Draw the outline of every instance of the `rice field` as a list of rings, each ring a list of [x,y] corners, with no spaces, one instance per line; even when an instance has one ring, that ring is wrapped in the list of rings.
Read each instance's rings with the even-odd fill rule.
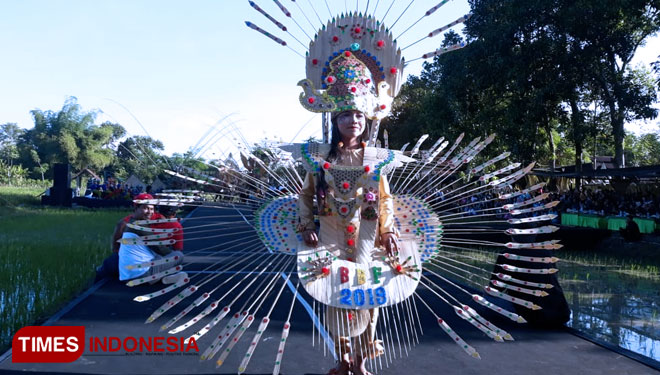
[[[110,252],[110,240],[114,226],[119,219],[127,214],[126,210],[55,209],[38,207],[40,189],[29,189],[0,187],[0,353],[9,348],[13,334],[21,327],[41,322],[90,285],[93,281],[95,269]]]
[[[568,303],[572,311],[572,315],[568,325],[593,339],[626,349],[660,362],[660,321],[658,313],[660,309],[660,258],[657,254],[658,246],[653,243],[639,243],[634,245],[636,254],[631,256],[629,251],[619,251],[616,257],[612,251],[582,251],[578,249],[563,249],[554,253],[560,260],[558,278]],[[488,283],[495,255],[492,250],[485,249],[453,250],[441,253],[437,260],[440,267],[426,267],[432,270],[442,269],[442,273],[460,282],[478,289]],[[485,270],[468,276],[454,267],[458,266],[465,269],[475,266]]]
[[[31,206],[35,206],[40,204],[40,199],[39,195],[44,192],[45,189],[33,187],[28,188],[7,186],[0,186],[0,209],[4,210],[0,212],[0,217],[10,213],[11,210],[18,207]]]

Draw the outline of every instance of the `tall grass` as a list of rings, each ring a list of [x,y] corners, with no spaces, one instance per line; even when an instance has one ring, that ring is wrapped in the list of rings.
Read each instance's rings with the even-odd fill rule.
[[[24,187],[4,186],[0,186],[0,207],[6,208],[2,211],[0,211],[0,215],[7,214],[7,208],[14,208],[28,205],[33,206],[40,204],[40,196],[38,196],[46,190],[39,187]]]
[[[0,214],[0,352],[9,348],[13,334],[20,328],[43,320],[63,306],[67,301],[90,285],[95,273],[95,269],[110,252],[110,240],[114,224],[128,212],[124,210],[54,209],[31,206],[33,191],[24,189],[23,193],[2,188],[0,192],[0,202],[13,202],[14,206],[4,207]]]

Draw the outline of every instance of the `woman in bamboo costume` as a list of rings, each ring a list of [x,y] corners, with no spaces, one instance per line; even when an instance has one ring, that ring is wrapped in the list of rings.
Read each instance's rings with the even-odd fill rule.
[[[336,258],[366,265],[374,256],[374,252],[382,251],[384,255],[392,256],[397,253],[398,245],[394,227],[393,202],[386,175],[396,165],[400,165],[402,156],[389,150],[373,147],[378,131],[379,121],[390,113],[392,101],[399,89],[402,78],[403,59],[390,33],[380,26],[373,18],[353,17],[328,23],[311,44],[306,67],[307,78],[299,82],[304,91],[300,96],[300,103],[309,111],[330,113],[332,125],[330,144],[308,144],[299,153],[308,172],[300,197],[299,212],[301,230],[306,245],[316,246],[318,241],[325,246],[334,245]],[[353,310],[328,306],[326,313],[329,328],[334,338],[335,350],[340,362],[334,372],[344,374],[349,372],[366,373],[364,359],[377,357],[382,351],[379,341],[375,341],[375,326],[378,315],[378,308]],[[318,237],[314,229],[313,196],[317,198],[320,225]],[[369,127],[366,120],[372,121]]]
[[[354,192],[356,198],[367,205],[353,205],[342,212],[343,205],[338,207],[338,213],[334,214],[329,201],[334,200],[340,195],[329,185],[325,178],[336,167],[356,167],[357,170],[370,168],[364,157],[366,132],[365,115],[358,110],[347,110],[332,117],[332,140],[329,153],[325,159],[328,164],[322,167],[318,174],[308,173],[300,197],[300,217],[304,241],[311,246],[316,246],[319,241],[315,228],[313,209],[313,199],[316,194],[320,216],[320,240],[327,243],[336,243],[340,249],[338,254],[340,259],[361,263],[367,262],[374,247],[382,246],[389,255],[396,255],[398,248],[394,225],[392,199],[386,177],[382,175],[373,186],[351,189],[351,182],[338,181],[342,190]],[[339,365],[330,373],[347,374],[350,368],[355,373],[368,373],[365,368],[365,360],[369,357],[373,358],[383,353],[382,346],[379,341],[375,341],[375,327],[379,309],[361,310],[350,310],[328,307],[327,313],[329,321],[338,320],[335,324],[327,325],[333,334],[336,354],[341,358]],[[376,231],[360,230],[361,221],[377,221]]]
[[[457,284],[436,272],[440,269],[480,287],[491,296],[534,311],[542,308],[524,296],[543,297],[559,287],[543,281],[528,282],[526,275],[551,275],[557,272],[554,256],[535,257],[505,253],[501,255],[523,263],[501,265],[514,276],[503,272],[490,279],[492,268],[482,268],[447,257],[453,252],[488,246],[499,249],[559,249],[556,241],[500,243],[474,240],[474,223],[482,223],[497,215],[492,208],[481,209],[470,221],[466,213],[456,212],[456,202],[474,195],[492,192],[502,201],[499,208],[512,214],[506,234],[538,234],[555,232],[555,226],[529,227],[530,223],[543,224],[556,216],[540,214],[558,202],[537,206],[548,194],[540,194],[523,202],[506,204],[507,200],[542,189],[541,183],[519,192],[501,194],[500,187],[521,180],[533,167],[533,163],[519,170],[520,164],[499,165],[510,153],[504,153],[478,165],[472,161],[495,137],[477,138],[461,148],[462,133],[450,148],[443,137],[427,150],[419,149],[428,135],[423,135],[408,153],[388,149],[387,135],[383,134],[384,148],[375,147],[380,119],[386,118],[403,79],[404,60],[390,31],[373,16],[351,13],[334,17],[314,35],[305,54],[306,78],[297,83],[303,90],[298,100],[306,109],[323,114],[324,143],[286,144],[270,166],[245,150],[248,155],[275,179],[284,182],[292,193],[278,192],[243,171],[231,171],[245,189],[256,188],[249,200],[259,206],[254,213],[254,229],[269,255],[295,255],[297,286],[281,336],[273,373],[279,373],[294,306],[298,300],[313,299],[312,321],[339,363],[329,374],[368,374],[365,364],[384,353],[381,338],[392,351],[375,362],[386,366],[395,359],[394,336],[416,334],[416,325],[421,323],[415,300],[432,315],[431,323],[436,324],[467,354],[478,359],[480,354],[460,337],[436,311],[435,303],[447,304],[455,314],[495,341],[512,340],[510,335],[481,316],[469,305],[480,306],[522,324],[524,318]],[[261,321],[238,370],[244,373],[266,328],[286,282],[282,286],[269,312],[260,321],[255,315],[272,290],[250,287],[272,263],[267,264],[258,274],[248,273],[244,280],[252,280],[240,293],[254,289],[250,307],[237,311],[207,348],[200,358],[208,360],[221,351],[217,364],[221,365],[252,322]],[[200,338],[225,317],[240,294],[210,322],[191,337]],[[220,305],[223,296],[193,318],[170,332],[182,332]],[[179,293],[148,318],[150,322],[183,298]],[[465,46],[461,43],[424,54],[421,58],[428,59]],[[288,164],[289,155],[300,161],[307,172],[301,190],[297,164]],[[246,25],[285,47],[287,43],[248,21]],[[468,15],[429,33],[429,38],[468,19]],[[197,300],[166,324],[172,325],[198,304]],[[177,173],[179,177],[200,184],[202,172],[187,176]],[[286,31],[285,27],[251,1],[250,5]],[[450,223],[452,236],[443,240],[444,220]],[[452,286],[450,292],[434,282],[428,275]],[[448,1],[444,0],[424,13],[428,16]],[[422,276],[422,264],[435,266]],[[492,286],[518,292],[514,297]],[[414,293],[421,284],[429,294]],[[277,271],[270,283],[275,283],[282,275]],[[288,10],[276,0],[283,13],[290,17]],[[200,298],[208,298],[214,288]],[[468,278],[455,272],[467,272]],[[317,211],[319,225],[314,224]],[[185,289],[191,293],[197,286]],[[439,199],[434,191],[444,194]]]

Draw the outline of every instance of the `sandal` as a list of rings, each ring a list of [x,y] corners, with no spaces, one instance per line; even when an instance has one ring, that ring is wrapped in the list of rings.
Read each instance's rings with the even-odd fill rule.
[[[351,371],[352,367],[353,366],[352,361],[346,362],[342,361],[338,361],[336,366],[334,368],[330,369],[327,375],[348,375],[352,373]]]

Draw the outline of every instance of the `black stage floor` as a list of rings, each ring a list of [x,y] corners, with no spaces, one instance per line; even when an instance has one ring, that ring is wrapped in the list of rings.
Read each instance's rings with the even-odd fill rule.
[[[480,353],[481,359],[472,358],[448,338],[425,308],[417,303],[423,333],[401,337],[381,360],[372,365],[372,371],[382,374],[533,374],[655,374],[659,371],[562,330],[539,330],[494,317],[492,321],[512,334],[516,341],[500,343],[493,341],[457,317],[449,307],[437,299],[428,298],[437,302],[431,307]],[[177,306],[153,323],[144,325],[144,320],[173,294],[140,303],[132,301],[133,297],[160,289],[162,285],[143,285],[129,288],[117,281],[101,281],[49,321],[49,325],[84,326],[86,337],[155,337],[168,335],[158,331],[159,326],[184,308]],[[6,356],[0,364],[0,372],[82,373],[99,374],[177,374],[236,373],[257,328],[256,322],[239,341],[222,367],[216,368],[215,359],[201,362],[198,354],[160,354],[92,353],[87,346],[83,355],[74,362],[65,364],[11,363],[11,356]],[[334,359],[327,348],[318,342],[318,330],[313,327],[313,310],[297,302],[293,310],[291,332],[288,339],[281,368],[281,374],[325,374],[334,364]],[[199,229],[189,230],[186,235],[186,252],[209,248],[186,259],[195,263],[185,267],[190,274],[209,275],[210,269],[203,271],[212,261],[228,264],[244,253],[241,248],[232,249],[228,243],[239,243],[248,224],[226,223],[236,235],[222,238],[222,242]],[[281,333],[293,296],[292,288],[286,287],[271,316],[271,322],[261,339],[245,374],[272,374]],[[226,216],[221,219],[208,216],[234,215],[234,209],[200,207],[191,214],[192,220],[183,221],[186,228],[228,220]],[[217,327],[198,341],[201,354],[219,331]],[[204,285],[204,291],[214,288],[229,276],[223,275]],[[209,300],[220,297],[233,286],[232,281],[222,286]],[[259,320],[266,313],[274,298],[270,298],[255,316]],[[261,278],[275,277],[281,269],[272,266]],[[211,318],[206,317],[205,321],[175,336],[185,337]],[[430,291],[420,288],[419,294],[430,297]],[[237,310],[243,304],[240,298],[232,309]],[[311,304],[311,298],[303,292],[302,298]],[[199,307],[185,318],[189,318],[203,308]],[[277,280],[276,289],[282,285],[282,280]],[[198,294],[182,302],[192,301]],[[199,281],[203,276],[192,279]]]

